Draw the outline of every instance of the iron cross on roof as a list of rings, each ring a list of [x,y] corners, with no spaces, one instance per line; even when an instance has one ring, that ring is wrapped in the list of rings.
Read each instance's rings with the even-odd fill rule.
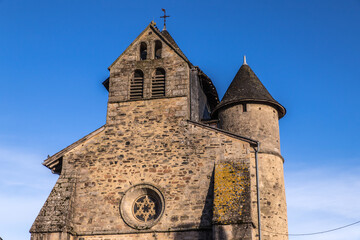
[[[160,18],[164,18],[164,26],[163,30],[166,30],[166,18],[169,17],[171,17],[166,15],[166,10],[164,9],[161,10],[164,12],[164,16],[160,16]]]

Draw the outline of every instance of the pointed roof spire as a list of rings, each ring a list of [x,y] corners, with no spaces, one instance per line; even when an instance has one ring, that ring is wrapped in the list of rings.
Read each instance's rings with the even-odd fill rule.
[[[247,65],[246,59],[246,55],[244,55],[243,58],[243,65]]]
[[[286,109],[274,99],[264,86],[256,75],[252,70],[246,63],[246,59],[244,56],[244,64],[240,68],[230,85],[220,103],[216,107],[213,112],[214,115],[219,109],[227,107],[232,105],[246,103],[258,103],[270,105],[276,108],[279,114],[279,118],[282,118],[286,114]]]

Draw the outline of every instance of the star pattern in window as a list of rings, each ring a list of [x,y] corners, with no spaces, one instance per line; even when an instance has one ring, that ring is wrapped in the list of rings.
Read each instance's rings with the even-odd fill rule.
[[[157,208],[158,203],[155,199],[148,195],[144,195],[140,197],[134,202],[134,204],[133,211],[134,215],[137,219],[141,221],[146,222],[156,219],[158,217]]]

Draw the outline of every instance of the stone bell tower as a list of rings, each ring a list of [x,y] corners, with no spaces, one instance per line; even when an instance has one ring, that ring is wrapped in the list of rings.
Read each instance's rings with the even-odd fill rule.
[[[44,160],[43,165],[60,176],[30,229],[32,240],[212,240],[258,240],[257,196],[261,196],[261,216],[264,239],[287,240],[286,236],[273,234],[287,232],[287,224],[283,169],[283,159],[280,154],[279,129],[278,120],[285,115],[285,108],[275,101],[246,63],[242,65],[221,102],[211,79],[197,66],[192,64],[166,29],[160,31],[152,21],[109,67],[110,75],[103,83],[109,93],[106,124]],[[259,160],[259,175],[255,175],[255,159]],[[255,176],[260,176],[260,185],[256,184]],[[258,141],[262,145],[259,152]]]
[[[260,143],[258,155],[259,161],[259,183],[262,235],[263,239],[289,239],[284,235],[276,235],[275,233],[287,233],[287,212],[285,194],[283,166],[284,159],[281,155],[280,150],[279,125],[278,120],[285,115],[286,109],[273,98],[252,70],[246,63],[246,59],[244,57],[244,63],[240,68],[226,92],[222,100],[213,113],[218,116],[220,123],[220,128],[227,131],[256,140]],[[258,218],[256,213],[257,205],[257,201],[252,201],[252,216],[254,224],[258,224]],[[256,200],[256,183],[252,180],[252,199]],[[254,174],[255,163],[252,168]]]

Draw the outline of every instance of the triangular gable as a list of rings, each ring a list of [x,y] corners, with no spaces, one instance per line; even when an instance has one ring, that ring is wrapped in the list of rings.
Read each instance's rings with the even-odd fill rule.
[[[175,53],[176,53],[182,58],[191,66],[193,65],[191,63],[177,45],[171,36],[167,31],[163,35],[161,31],[156,27],[156,24],[153,20],[138,36],[125,50],[108,68],[109,71],[112,67],[114,65],[118,62],[121,58],[134,44],[146,31],[150,29],[164,42],[172,49],[173,49]]]
[[[67,147],[63,149],[57,153],[50,157],[48,157],[45,161],[44,159],[43,165],[50,169],[54,173],[55,173],[59,174],[61,171],[62,157],[71,150],[83,143],[87,140],[93,137],[104,130],[105,128],[105,126],[103,126],[85,136]]]

